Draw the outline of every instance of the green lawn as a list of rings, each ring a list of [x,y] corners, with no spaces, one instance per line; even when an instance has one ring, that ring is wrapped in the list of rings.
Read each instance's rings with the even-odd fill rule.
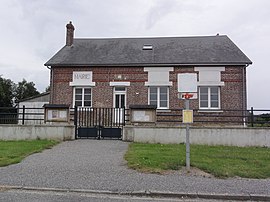
[[[248,178],[270,178],[270,148],[246,147],[215,146],[191,145],[191,152],[190,156],[191,158],[190,162],[192,167],[196,167],[217,177],[223,178],[236,176]],[[185,144],[175,145],[153,144],[131,143],[128,151],[125,156],[125,158],[128,162],[128,167],[144,172],[154,172],[161,173],[167,170],[177,170],[184,166],[185,166]]]
[[[21,162],[21,160],[33,153],[41,152],[42,150],[50,148],[58,143],[57,141],[47,140],[31,140],[27,141],[0,141],[0,167]]]

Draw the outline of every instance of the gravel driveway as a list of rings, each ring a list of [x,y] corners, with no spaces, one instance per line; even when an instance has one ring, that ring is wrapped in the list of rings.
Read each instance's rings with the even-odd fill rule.
[[[80,189],[120,191],[135,191],[148,190],[195,193],[239,194],[259,194],[270,195],[270,179],[263,180],[234,178],[232,179],[220,179],[197,176],[191,176],[175,172],[163,175],[153,174],[144,174],[127,168],[126,163],[123,156],[128,147],[128,143],[116,140],[78,140],[64,142],[56,146],[49,150],[46,150],[41,153],[35,154],[28,157],[22,162],[18,164],[0,168],[0,185],[10,185],[40,187]]]

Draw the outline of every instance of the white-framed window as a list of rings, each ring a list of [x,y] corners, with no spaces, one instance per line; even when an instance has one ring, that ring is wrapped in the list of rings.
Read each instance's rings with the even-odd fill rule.
[[[91,87],[75,87],[74,89],[73,104],[74,106],[81,107],[91,107],[92,105],[92,91]]]
[[[200,109],[220,109],[220,87],[218,86],[200,86],[199,89],[199,97]]]
[[[161,87],[154,86],[150,86],[149,89],[149,104],[152,105],[156,105],[158,109],[168,109],[169,107],[169,95],[168,91],[169,87],[165,86],[159,86]]]

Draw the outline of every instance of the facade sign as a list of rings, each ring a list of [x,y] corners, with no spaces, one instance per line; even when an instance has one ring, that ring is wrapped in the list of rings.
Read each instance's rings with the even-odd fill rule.
[[[69,106],[67,105],[60,105],[46,104],[43,106],[45,110],[44,116],[45,114],[45,122],[69,122]]]
[[[70,86],[95,86],[95,82],[92,82],[92,71],[74,71],[73,74],[73,80],[74,81],[70,82]]]
[[[183,110],[183,118],[182,122],[185,123],[193,123],[193,110]]]
[[[64,110],[60,109],[62,110],[56,109],[49,109],[48,112],[47,121],[68,121],[68,117],[67,110]]]
[[[149,122],[150,120],[150,116],[146,114],[146,111],[134,111],[133,117],[133,121],[138,122],[138,121],[141,122]]]
[[[190,93],[196,93],[197,91],[197,74],[195,73],[180,73],[182,74],[178,74],[178,92],[183,93],[187,92]]]

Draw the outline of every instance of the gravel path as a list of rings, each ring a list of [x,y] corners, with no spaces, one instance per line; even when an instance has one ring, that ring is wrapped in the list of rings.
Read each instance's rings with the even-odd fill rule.
[[[163,175],[153,174],[144,174],[127,168],[126,163],[123,158],[123,156],[127,149],[128,143],[116,140],[77,140],[62,143],[49,150],[46,150],[41,153],[35,154],[28,157],[21,163],[5,167],[0,168],[0,185],[30,186],[35,187],[65,188],[78,189],[104,190],[117,191],[134,191],[149,190],[177,192],[200,193],[227,194],[257,194],[270,195],[270,179],[262,180],[232,178],[234,179],[219,179],[200,176],[191,176],[175,172]]]

